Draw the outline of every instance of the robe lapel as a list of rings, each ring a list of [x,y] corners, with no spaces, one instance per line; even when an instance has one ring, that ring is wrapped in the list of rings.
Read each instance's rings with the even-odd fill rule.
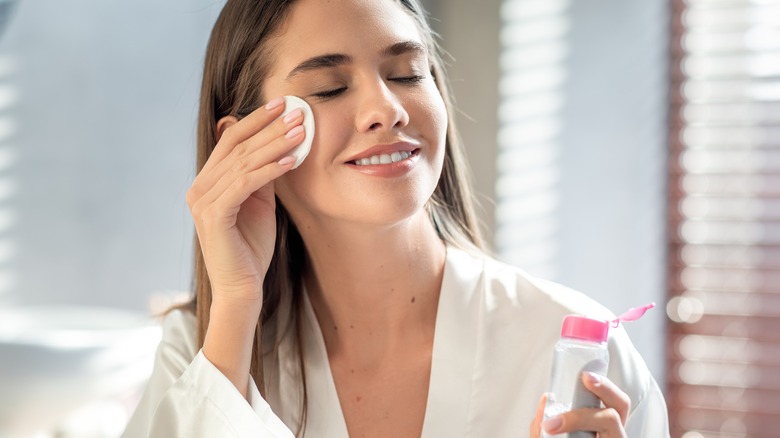
[[[312,306],[308,298],[308,294],[304,293],[304,305],[305,313],[303,330],[306,380],[308,388],[308,398],[309,406],[307,417],[306,436],[312,437],[345,438],[349,436],[334,381],[332,376],[324,340]]]
[[[429,391],[422,436],[428,438],[446,437],[451,438],[468,436],[468,427],[470,416],[470,405],[474,377],[480,316],[483,312],[482,287],[483,262],[476,263],[474,259],[464,252],[448,246],[447,256],[436,319]]]

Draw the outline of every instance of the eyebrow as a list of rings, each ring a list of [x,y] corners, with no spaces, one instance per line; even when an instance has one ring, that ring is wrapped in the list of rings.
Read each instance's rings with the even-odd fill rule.
[[[326,54],[324,55],[316,56],[308,59],[299,64],[287,75],[286,80],[290,80],[295,76],[305,72],[328,68],[332,68],[352,63],[354,59],[350,56],[345,54]],[[380,54],[384,57],[394,57],[409,53],[418,54],[423,54],[427,52],[426,48],[420,42],[411,41],[404,41],[393,44],[385,48]]]

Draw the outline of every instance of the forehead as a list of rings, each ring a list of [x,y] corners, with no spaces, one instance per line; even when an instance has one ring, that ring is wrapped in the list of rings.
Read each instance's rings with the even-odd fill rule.
[[[341,53],[357,57],[364,55],[378,54],[383,49],[400,41],[414,41],[423,42],[417,25],[405,7],[396,0],[299,0],[294,3],[286,20],[272,43],[275,61],[270,74],[285,74],[301,61],[318,55]]]

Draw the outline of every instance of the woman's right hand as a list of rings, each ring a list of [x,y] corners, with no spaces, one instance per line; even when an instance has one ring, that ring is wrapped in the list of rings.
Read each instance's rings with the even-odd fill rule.
[[[257,323],[262,307],[262,285],[273,255],[276,236],[274,180],[291,169],[296,159],[288,154],[304,137],[302,122],[303,116],[299,109],[278,120],[285,102],[279,98],[256,110],[240,121],[233,117],[225,117],[218,122],[219,141],[188,192],[187,201],[192,214],[212,289],[212,300],[202,350],[205,357],[228,378],[245,398],[249,392],[249,374]]]
[[[197,234],[211,284],[213,300],[262,302],[262,283],[273,255],[276,235],[274,186],[273,181],[291,169],[295,160],[287,154],[304,139],[302,112],[296,110],[277,120],[284,107],[283,98],[276,98],[239,121],[233,117],[224,117],[218,124],[219,140],[214,150],[187,193],[187,202],[193,217]]]

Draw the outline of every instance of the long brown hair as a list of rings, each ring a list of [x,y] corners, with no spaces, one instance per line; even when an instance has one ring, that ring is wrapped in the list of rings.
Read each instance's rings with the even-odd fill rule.
[[[216,124],[219,119],[227,115],[240,116],[260,106],[265,98],[257,94],[268,72],[273,53],[268,42],[287,17],[293,0],[228,0],[214,26],[207,48],[200,101],[197,136],[197,171],[201,170],[215,147],[217,140]],[[484,245],[474,211],[473,198],[465,159],[455,127],[453,106],[434,35],[417,0],[396,0],[403,5],[417,23],[424,42],[428,46],[432,73],[447,108],[449,126],[445,142],[445,156],[440,180],[426,208],[441,239],[449,244],[468,249],[483,249]],[[284,208],[277,198],[276,218],[277,224],[275,252],[263,284],[263,300],[262,313],[258,321],[250,371],[261,392],[265,395],[265,384],[262,363],[263,354],[276,349],[275,344],[267,351],[261,348],[264,328],[272,320],[282,320],[295,329],[300,375],[304,377],[301,333],[302,295],[302,275],[306,261],[303,240]],[[209,320],[212,292],[201,249],[196,236],[195,242],[194,279],[195,296],[187,306],[196,313],[198,346],[202,347]],[[301,422],[305,424],[306,393],[304,380]],[[291,297],[291,306],[281,306],[282,297]]]

